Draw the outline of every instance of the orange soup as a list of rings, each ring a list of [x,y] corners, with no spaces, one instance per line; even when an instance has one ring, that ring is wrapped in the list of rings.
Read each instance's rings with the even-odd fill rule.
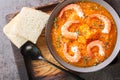
[[[83,67],[87,67],[96,65],[102,62],[111,55],[112,52],[114,48],[116,41],[117,32],[116,31],[116,25],[110,13],[102,6],[96,3],[92,2],[78,2],[67,5],[63,8],[55,19],[51,33],[52,38],[52,42],[54,47],[57,52],[58,55],[66,62],[74,66]]]

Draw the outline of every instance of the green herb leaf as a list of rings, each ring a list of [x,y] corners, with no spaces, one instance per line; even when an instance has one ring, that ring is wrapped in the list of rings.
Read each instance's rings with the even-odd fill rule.
[[[57,16],[54,20],[54,28],[57,28],[58,27],[57,23],[58,19]]]
[[[60,44],[61,41],[63,36],[61,35],[56,39],[57,45],[57,47],[60,48],[61,47]]]
[[[109,42],[105,42],[105,45],[108,46],[109,44]]]
[[[93,26],[99,27],[98,26],[98,25],[95,21],[93,24]]]
[[[104,26],[103,25],[99,25],[100,30],[101,29],[104,29]]]
[[[54,20],[54,22],[57,22],[58,18],[56,17]]]
[[[98,10],[98,7],[97,6],[93,6],[89,8],[92,10]]]
[[[56,40],[56,42],[60,42],[61,41],[63,36],[61,34]]]
[[[104,45],[105,43],[104,48],[107,49],[108,49],[109,42],[105,42]]]
[[[104,25],[99,25],[97,24],[99,23],[95,22],[94,21],[93,26],[100,28],[101,30],[104,29]]]
[[[80,31],[78,30],[76,30],[76,32],[79,36],[80,35]]]
[[[57,46],[59,49],[61,47],[59,43]]]
[[[83,59],[85,64],[87,64],[88,58],[89,57],[84,57]]]
[[[56,23],[54,23],[54,28],[57,28],[58,27]]]

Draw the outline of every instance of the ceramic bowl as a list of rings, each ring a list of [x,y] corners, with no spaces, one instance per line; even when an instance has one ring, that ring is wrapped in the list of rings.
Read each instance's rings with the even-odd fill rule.
[[[113,17],[116,23],[117,29],[117,37],[116,44],[112,53],[108,58],[101,63],[95,66],[87,67],[83,68],[85,67],[78,67],[71,65],[67,63],[59,57],[56,51],[55,50],[53,44],[52,46],[51,33],[52,25],[53,25],[55,17],[58,15],[62,8],[63,8],[67,5],[71,3],[73,3],[81,0],[64,0],[64,1],[57,5],[52,12],[49,18],[48,22],[46,26],[46,33],[45,33],[47,45],[51,53],[56,60],[62,65],[66,68],[73,71],[78,72],[92,72],[97,71],[105,67],[113,61],[116,57],[119,52],[120,46],[120,26],[119,28],[120,24],[120,19],[117,13],[116,12],[109,4],[102,0],[90,0],[97,3],[105,7],[110,13]]]

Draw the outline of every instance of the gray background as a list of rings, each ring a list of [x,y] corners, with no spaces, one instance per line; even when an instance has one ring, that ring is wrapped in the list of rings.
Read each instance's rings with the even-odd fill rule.
[[[20,80],[20,78],[19,71],[17,67],[15,59],[17,57],[13,57],[15,56],[11,46],[11,44],[7,37],[3,34],[3,30],[2,32],[4,26],[6,23],[6,21],[5,16],[11,13],[13,13],[19,10],[24,6],[37,6],[45,4],[49,3],[47,2],[55,1],[57,0],[0,0],[0,80]],[[25,73],[23,71],[23,78],[21,80],[27,80],[27,78],[25,77],[27,77]],[[19,62],[20,62],[20,60],[16,60]]]

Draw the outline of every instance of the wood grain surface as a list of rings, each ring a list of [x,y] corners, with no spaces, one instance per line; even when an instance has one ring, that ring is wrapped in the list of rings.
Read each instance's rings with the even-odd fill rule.
[[[75,78],[71,76],[67,73],[64,72],[52,65],[48,63],[41,60],[33,60],[32,62],[33,72],[35,77],[40,80],[75,80]],[[49,49],[47,47],[45,40],[45,28],[42,32],[42,33],[39,37],[37,41],[36,46],[41,50],[42,54],[44,57],[46,59],[60,67],[65,68],[63,67],[54,59],[49,51]],[[54,8],[59,2],[58,0],[58,2],[50,3],[46,5],[41,6],[33,7],[34,8],[37,10],[41,10],[49,14],[51,13],[51,12]],[[7,15],[6,18],[8,22],[18,14],[20,12],[15,12],[15,13]]]

